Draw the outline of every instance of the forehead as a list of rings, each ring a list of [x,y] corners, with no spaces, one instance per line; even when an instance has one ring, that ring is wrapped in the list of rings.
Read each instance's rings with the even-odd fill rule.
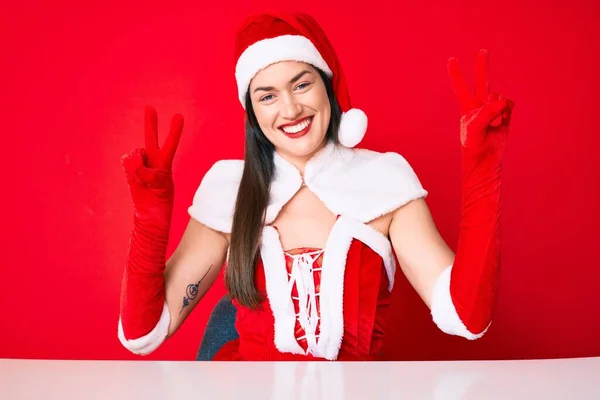
[[[259,86],[281,86],[289,84],[290,80],[302,71],[307,70],[316,74],[315,68],[311,65],[303,62],[291,61],[283,61],[272,64],[261,70],[254,76],[250,83],[250,89]]]

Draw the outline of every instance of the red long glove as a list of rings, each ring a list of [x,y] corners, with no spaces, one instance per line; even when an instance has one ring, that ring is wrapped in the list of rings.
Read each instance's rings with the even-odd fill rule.
[[[126,175],[134,210],[133,225],[122,283],[120,307],[122,330],[126,340],[137,339],[146,335],[155,328],[162,314],[165,300],[164,273],[166,262],[166,256],[174,199],[174,188],[171,170],[172,162],[183,128],[183,118],[179,113],[172,118],[170,133],[162,149],[158,148],[157,115],[154,107],[145,107],[145,149],[137,148],[122,157],[121,161]]]
[[[500,198],[502,163],[507,141],[513,102],[495,93],[490,94],[489,81],[489,60],[487,51],[481,50],[477,56],[475,78],[475,93],[469,89],[455,59],[451,58],[448,64],[449,74],[461,106],[462,183],[461,215],[458,247],[450,278],[450,296],[459,317],[470,333],[477,334],[483,332],[490,323],[495,302],[500,264],[500,217],[501,211]]]

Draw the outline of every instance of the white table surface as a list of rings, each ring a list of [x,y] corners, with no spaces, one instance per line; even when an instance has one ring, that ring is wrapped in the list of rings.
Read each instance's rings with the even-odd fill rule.
[[[259,399],[369,399],[529,399],[600,399],[600,357],[547,360],[489,361],[339,363],[335,362],[307,363],[290,363],[250,362],[244,363],[144,361],[100,361],[0,359],[0,400],[23,399],[182,399],[234,399],[238,400]]]

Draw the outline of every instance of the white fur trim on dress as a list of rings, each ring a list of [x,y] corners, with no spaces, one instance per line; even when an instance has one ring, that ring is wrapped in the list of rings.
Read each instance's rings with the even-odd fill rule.
[[[188,208],[188,212],[191,217],[212,229],[226,233],[231,233],[233,218],[238,191],[245,162],[241,160],[222,160],[215,163],[205,175],[194,196],[192,205]],[[302,179],[297,169],[291,164],[275,153],[274,158],[275,171],[271,184],[270,196],[266,212],[266,224],[273,222],[285,204],[292,198],[302,185]]]
[[[237,83],[239,100],[245,109],[245,97],[252,78],[261,70],[274,63],[285,61],[296,61],[308,63],[324,71],[328,76],[332,76],[331,70],[315,46],[308,38],[298,35],[284,35],[273,38],[265,39],[257,42],[249,46],[242,54],[237,61],[235,74]]]
[[[433,320],[440,330],[448,334],[464,337],[470,340],[475,340],[481,338],[489,328],[491,322],[481,333],[475,334],[469,331],[461,320],[453,303],[450,292],[450,287],[452,264],[443,270],[438,277],[434,286],[431,304],[431,312]]]
[[[364,223],[386,214],[413,200],[427,196],[427,192],[422,186],[417,176],[405,158],[395,152],[381,153],[364,149],[351,149],[329,143],[308,161],[305,167],[304,183],[325,205],[334,214],[347,216]],[[238,190],[245,162],[241,160],[223,160],[216,162],[206,174],[194,196],[193,203],[188,210],[190,216],[211,228],[226,233],[230,233]],[[272,181],[269,202],[267,207],[265,224],[271,224],[285,205],[297,192],[302,186],[303,180],[297,168],[275,152],[274,156],[275,174]]]
[[[345,216],[340,216],[335,223],[329,235],[323,254],[320,290],[320,333],[316,349],[310,348],[305,352],[296,340],[295,333],[296,318],[286,266],[285,256],[277,230],[271,226],[264,226],[261,245],[261,257],[263,261],[268,299],[275,319],[275,346],[279,351],[297,354],[306,354],[310,351],[313,355],[331,360],[337,359],[344,333],[343,303],[344,279],[347,257],[353,239],[359,240],[371,248],[382,257],[389,281],[388,290],[392,289],[396,267],[391,244],[386,237],[371,227]]]
[[[191,217],[210,228],[221,232],[230,233],[238,190],[244,166],[243,160],[220,160],[214,164],[206,173],[194,196],[192,205],[188,208],[188,212]]]
[[[390,293],[394,285],[394,281],[396,269],[396,260],[394,256],[393,248],[389,240],[381,233],[370,226],[351,219],[347,217],[340,217],[344,226],[344,230],[348,231],[352,236],[365,244],[378,254],[382,258],[388,279],[388,289]]]
[[[145,336],[136,339],[126,340],[124,333],[121,318],[119,318],[118,325],[118,337],[122,345],[134,354],[142,355],[146,355],[157,349],[164,341],[168,333],[170,322],[170,313],[165,301],[160,318],[154,329]]]
[[[420,198],[426,197],[428,193],[422,186],[417,176],[405,158],[399,154],[391,152],[381,153],[365,149],[351,149],[329,145],[323,149],[321,153],[314,156],[305,166],[305,180],[306,184],[334,214],[350,216],[355,219],[365,223],[391,212],[411,201]]]
[[[331,360],[336,360],[343,340],[344,326],[343,310],[344,280],[347,256],[353,239],[352,232],[347,225],[345,219],[342,215],[337,220],[331,231],[325,247],[323,255],[320,288],[320,303],[319,313],[321,318],[320,325],[320,335],[317,347],[324,358]]]
[[[298,343],[294,334],[294,330],[296,319],[293,301],[290,294],[289,287],[285,256],[279,237],[277,230],[270,226],[266,226],[263,230],[260,252],[264,267],[267,294],[270,306],[274,316],[275,325],[274,328],[274,340],[276,348],[281,352],[286,352],[296,354],[305,354],[304,350]]]

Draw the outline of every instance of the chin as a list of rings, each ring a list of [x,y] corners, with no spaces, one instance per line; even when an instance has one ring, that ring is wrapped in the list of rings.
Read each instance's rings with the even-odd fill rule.
[[[284,150],[289,154],[298,157],[304,157],[309,156],[316,152],[324,143],[325,137],[316,138],[312,138],[307,136],[299,139],[295,139],[292,143],[288,145],[287,142]]]

